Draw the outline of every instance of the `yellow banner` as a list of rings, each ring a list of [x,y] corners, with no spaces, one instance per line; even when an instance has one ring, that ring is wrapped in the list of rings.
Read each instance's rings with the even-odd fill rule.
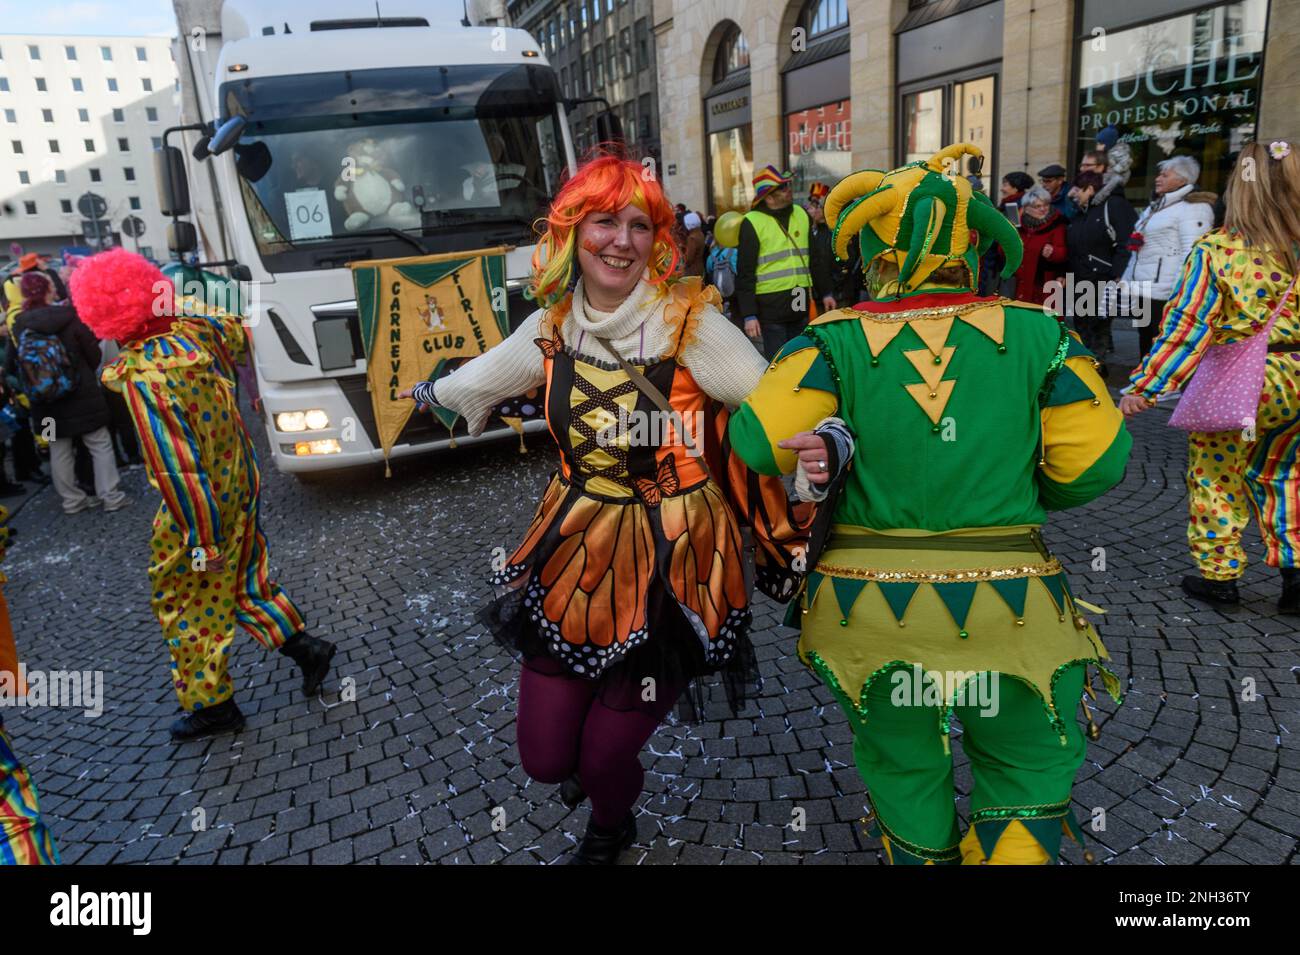
[[[395,397],[399,392],[422,380],[432,380],[442,373],[450,361],[475,357],[502,341],[508,333],[504,247],[446,254],[351,263],[357,298],[360,328],[368,364],[368,382],[380,444],[386,459],[415,407],[412,401]],[[442,417],[449,428],[455,417]]]

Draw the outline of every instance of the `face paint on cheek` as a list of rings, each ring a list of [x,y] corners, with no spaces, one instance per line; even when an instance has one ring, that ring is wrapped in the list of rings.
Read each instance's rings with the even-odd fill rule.
[[[600,254],[602,246],[589,239],[583,239],[581,243],[583,249],[590,253],[590,254],[598,256]]]

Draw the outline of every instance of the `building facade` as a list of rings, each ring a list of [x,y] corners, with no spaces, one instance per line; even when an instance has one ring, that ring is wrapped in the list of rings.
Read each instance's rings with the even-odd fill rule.
[[[799,196],[814,179],[832,184],[852,168],[889,168],[930,154],[951,141],[970,141],[982,147],[984,188],[995,192],[1000,177],[1017,169],[1033,175],[1052,162],[1074,169],[1104,127],[1115,125],[1134,155],[1127,197],[1142,206],[1150,197],[1158,162],[1174,154],[1194,156],[1202,166],[1201,188],[1222,192],[1239,145],[1252,139],[1300,141],[1300,3],[1284,0],[775,0],[740,4],[725,0],[656,0],[655,18],[666,185],[673,200],[713,213],[748,207],[752,169],[770,163],[794,173]]]
[[[621,120],[626,140],[642,156],[661,157],[657,64],[651,29],[654,17],[651,0],[512,0],[506,5],[510,26],[526,30],[535,37],[555,71],[566,100],[604,99]],[[598,142],[596,116],[606,107],[600,101],[575,104],[567,112],[576,151],[581,155]]]
[[[99,227],[101,243],[122,244],[157,258],[166,258],[165,225],[156,194],[152,151],[161,145],[164,130],[178,122],[178,82],[168,37],[2,35],[0,39],[0,203],[0,263],[13,258],[13,247],[57,255],[63,248],[93,245],[95,231],[78,209],[78,199],[89,192],[102,197],[107,208]],[[134,237],[123,234],[123,224],[130,216],[143,222],[143,233]]]

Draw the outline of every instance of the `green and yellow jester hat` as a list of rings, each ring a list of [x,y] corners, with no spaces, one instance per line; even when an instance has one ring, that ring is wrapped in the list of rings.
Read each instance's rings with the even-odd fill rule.
[[[1019,267],[1024,251],[1018,232],[985,194],[975,190],[960,172],[962,155],[983,156],[979,148],[966,142],[947,146],[927,160],[910,163],[893,171],[863,170],[843,178],[830,193],[824,207],[825,217],[833,227],[832,244],[839,259],[848,259],[849,240],[858,234],[864,271],[879,258],[896,264],[902,293],[914,291],[938,268],[961,265],[967,269],[972,290],[977,284],[979,258],[995,240],[1002,247],[1007,261],[1001,276],[1008,277]],[[971,246],[971,228],[979,234],[979,246]]]

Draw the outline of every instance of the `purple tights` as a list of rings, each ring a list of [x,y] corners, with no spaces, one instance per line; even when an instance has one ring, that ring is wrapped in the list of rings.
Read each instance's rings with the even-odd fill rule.
[[[517,740],[523,767],[530,777],[540,782],[559,784],[576,773],[591,802],[593,823],[606,830],[619,826],[643,789],[644,776],[639,757],[642,748],[672,707],[681,692],[680,688],[661,688],[654,702],[642,702],[639,693],[627,693],[626,709],[622,700],[602,699],[599,683],[568,674],[555,660],[535,658],[525,663],[521,671],[517,717]]]

